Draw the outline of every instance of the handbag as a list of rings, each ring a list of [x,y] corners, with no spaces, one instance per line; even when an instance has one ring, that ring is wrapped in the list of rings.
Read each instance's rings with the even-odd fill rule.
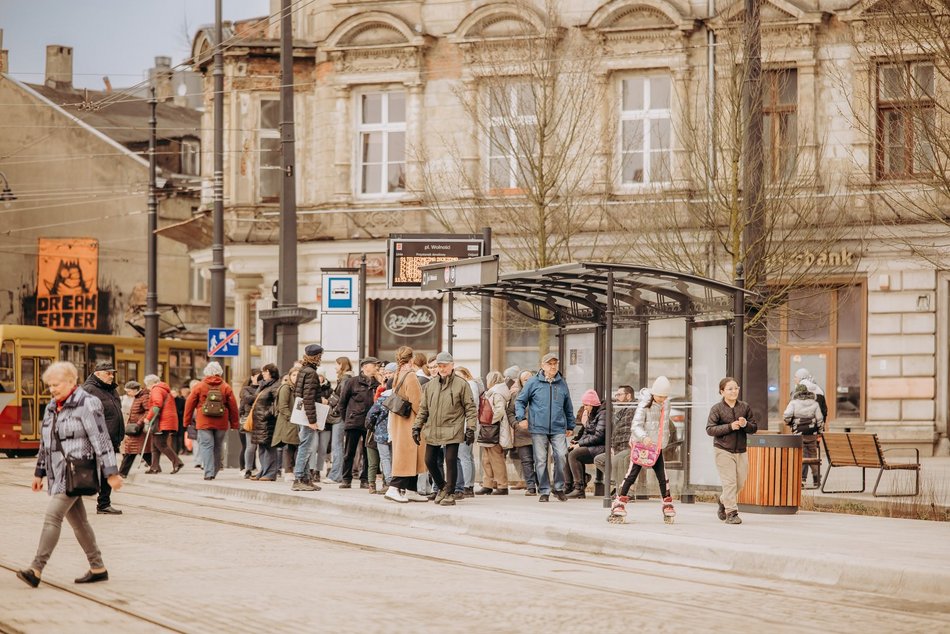
[[[653,445],[648,447],[637,440],[631,440],[630,445],[630,459],[632,463],[637,464],[643,467],[652,467],[658,459],[662,449],[662,444],[664,425],[666,416],[666,412],[662,407],[658,432],[656,440]]]
[[[196,424],[192,423],[186,426],[186,437],[192,440],[196,440],[198,436],[197,431]]]
[[[478,425],[478,429],[477,442],[484,444],[495,445],[500,443],[500,439],[501,427],[500,423],[488,424],[482,424],[484,423]]]
[[[57,432],[54,418],[51,434],[56,441],[59,451],[64,457],[64,476],[65,492],[67,496],[72,497],[98,495],[100,486],[98,475],[98,468],[96,458],[75,458],[67,455],[63,449],[62,444]]]
[[[141,422],[137,423],[126,423],[125,428],[125,435],[134,437],[142,434],[144,429],[144,423]]]
[[[393,393],[383,401],[382,406],[389,411],[403,418],[407,418],[411,416],[412,412],[412,403],[400,396],[397,392],[410,373],[408,371],[402,378],[393,390]]]

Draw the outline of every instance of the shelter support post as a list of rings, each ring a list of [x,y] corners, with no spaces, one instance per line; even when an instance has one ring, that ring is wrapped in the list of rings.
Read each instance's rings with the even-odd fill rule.
[[[594,381],[594,389],[600,394],[604,394],[604,381],[606,357],[605,358],[606,346],[605,340],[606,338],[606,329],[601,326],[596,326],[594,336],[594,366],[595,370]],[[609,368],[605,371],[610,372]]]
[[[613,322],[614,312],[614,271],[608,271],[607,276],[606,308],[605,317],[603,378],[605,382],[604,391],[605,415],[606,419],[605,438],[607,446],[605,456],[605,481],[603,507],[609,509],[611,505],[610,480],[612,472],[611,457],[611,444],[613,420],[612,392],[613,340],[614,326]],[[621,484],[617,482],[618,489]]]
[[[683,483],[680,495],[681,502],[691,504],[695,502],[695,496],[690,485],[690,454],[693,412],[693,386],[694,382],[693,371],[693,340],[695,333],[695,319],[690,315],[686,320],[686,340],[685,359],[686,365],[685,372],[686,378],[685,399],[690,406],[685,408],[684,437],[681,441],[680,453],[683,473]]]
[[[732,375],[741,387],[743,384],[744,339],[745,319],[745,308],[744,293],[738,289],[734,294],[734,317],[732,361],[733,359]],[[744,289],[744,280],[742,263],[736,266],[735,286],[739,289]]]
[[[647,385],[649,368],[648,364],[649,358],[649,321],[645,320],[640,322],[639,331],[639,379],[640,385],[633,388],[638,391],[640,387],[644,387]]]
[[[447,297],[447,337],[448,341],[446,346],[446,350],[449,354],[453,354],[454,344],[454,293],[449,290]]]

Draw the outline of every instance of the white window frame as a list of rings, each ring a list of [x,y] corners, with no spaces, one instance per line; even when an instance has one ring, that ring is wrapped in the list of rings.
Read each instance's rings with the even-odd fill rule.
[[[181,154],[181,173],[187,175],[201,175],[201,145],[199,140],[186,138],[181,140],[180,148]],[[187,170],[190,162],[194,167],[192,171]]]
[[[203,268],[193,262],[190,266],[189,287],[190,303],[197,305],[207,304],[209,300],[208,295],[207,281],[203,275]]]
[[[672,75],[667,71],[658,71],[654,70],[641,73],[627,74],[618,77],[617,106],[620,114],[617,132],[617,154],[618,159],[617,182],[622,189],[634,190],[652,186],[670,186],[673,180],[673,141],[675,136],[673,128],[672,105],[674,96]],[[642,150],[644,158],[642,181],[625,181],[623,171],[625,153],[623,127],[624,122],[636,120],[644,121]],[[670,174],[668,180],[656,181],[652,178],[652,167],[653,152],[651,148],[652,126],[648,122],[666,120],[670,122],[670,146],[667,157]],[[628,81],[643,81],[645,99],[650,108],[639,110],[623,110],[624,84]],[[650,79],[660,77],[668,80],[670,84],[670,105],[666,108],[652,108]]]
[[[263,192],[261,186],[263,180],[261,177],[264,170],[272,170],[281,171],[281,166],[279,163],[275,166],[264,166],[263,161],[264,154],[263,147],[263,141],[266,139],[280,139],[279,120],[277,128],[263,128],[263,110],[265,102],[279,102],[279,97],[269,95],[260,97],[259,112],[258,143],[258,191],[257,200],[264,201]],[[279,190],[276,195],[279,199]],[[268,201],[273,199],[269,196]]]
[[[355,93],[353,105],[354,109],[354,176],[353,180],[355,197],[362,199],[397,199],[407,196],[409,186],[404,186],[403,190],[389,191],[388,175],[390,166],[401,163],[405,174],[408,166],[405,152],[408,147],[407,123],[409,116],[409,93],[401,87],[389,89],[382,88],[361,90]],[[382,145],[381,156],[382,180],[381,184],[386,191],[364,192],[362,145],[363,133],[382,132]],[[382,98],[381,123],[366,124],[362,122],[362,99],[368,95],[380,95]],[[395,93],[402,93],[405,106],[405,120],[401,122],[389,122],[389,96]],[[391,133],[402,133],[404,138],[404,153],[401,161],[389,161],[389,138]]]
[[[485,95],[488,126],[485,141],[484,180],[487,191],[494,192],[509,190],[521,190],[524,184],[519,182],[521,167],[518,154],[524,149],[520,147],[516,127],[537,127],[537,118],[535,114],[518,114],[520,109],[519,98],[520,88],[527,85],[526,81],[513,80],[508,83],[489,86],[488,90],[503,90],[507,101],[506,112],[500,116],[492,116],[492,97],[490,93]],[[506,158],[508,163],[508,183],[500,186],[493,183],[491,169],[492,159]],[[496,149],[503,152],[504,148],[494,148],[491,131],[497,126],[506,128],[508,143],[511,153],[493,153]]]

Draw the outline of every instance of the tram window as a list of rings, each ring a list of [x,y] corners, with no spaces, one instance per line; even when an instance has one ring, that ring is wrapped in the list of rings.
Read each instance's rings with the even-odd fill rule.
[[[116,378],[117,384],[121,386],[127,382],[133,380],[138,380],[138,361],[119,361],[116,366],[117,371]]]
[[[10,340],[5,340],[0,347],[0,391],[5,392],[15,392],[14,342]]]
[[[74,364],[79,372],[83,373],[86,367],[86,349],[84,344],[74,343],[60,343],[60,361],[68,361]]]
[[[88,344],[88,368],[87,373],[92,373],[97,364],[104,361],[114,363],[115,359],[115,355],[114,346],[106,344]]]
[[[30,398],[25,398],[21,400],[21,427],[20,434],[24,436],[32,436],[35,432],[35,427],[34,400]]]
[[[31,358],[21,360],[21,393],[25,396],[31,396],[35,394],[35,367],[34,360]]]
[[[192,351],[187,349],[172,349],[169,353],[169,379],[168,383],[173,387],[177,387],[188,382],[195,374]]]
[[[39,368],[38,375],[42,380],[42,376],[49,367],[52,364],[53,360],[49,358],[39,358]],[[48,390],[42,382],[40,382],[38,393],[40,395],[47,394]]]

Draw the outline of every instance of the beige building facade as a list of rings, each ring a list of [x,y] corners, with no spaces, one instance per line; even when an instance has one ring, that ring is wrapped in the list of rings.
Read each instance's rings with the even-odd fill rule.
[[[504,269],[513,270],[537,255],[524,242],[531,202],[518,153],[524,129],[536,125],[542,109],[519,88],[537,50],[526,44],[547,38],[576,43],[563,68],[583,68],[595,99],[583,123],[592,145],[564,146],[572,161],[559,181],[571,185],[545,203],[557,211],[540,226],[541,241],[557,252],[554,260],[613,259],[657,266],[671,265],[660,256],[650,262],[624,248],[672,227],[654,226],[658,201],[693,205],[706,184],[694,165],[709,148],[700,143],[736,65],[725,48],[742,17],[742,3],[717,3],[711,15],[706,4],[658,0],[576,0],[558,3],[557,24],[544,2],[317,0],[294,10],[294,32],[300,304],[318,309],[321,268],[352,266],[364,252],[377,262],[391,233],[466,233],[490,225]],[[950,365],[946,327],[950,301],[950,276],[919,248],[935,249],[934,226],[893,226],[888,215],[888,195],[917,196],[910,135],[894,140],[882,126],[896,120],[877,87],[894,73],[922,78],[924,112],[950,90],[928,56],[889,65],[865,33],[876,11],[870,4],[769,0],[762,5],[768,175],[796,182],[795,199],[815,201],[838,219],[832,234],[788,244],[784,257],[809,274],[809,294],[789,292],[786,305],[769,319],[769,418],[777,424],[798,367],[807,367],[827,393],[833,428],[874,431],[889,443],[947,454]],[[271,285],[276,281],[280,169],[278,24],[266,18],[228,25],[224,50],[226,254],[238,321],[254,329],[255,307],[269,307]],[[465,299],[455,306],[455,356],[477,374],[509,366],[536,367],[540,335],[499,304],[493,310],[492,369],[479,360],[479,304]],[[447,346],[445,300],[415,289],[389,289],[382,268],[374,267],[369,276],[370,323],[365,326],[372,354],[392,302],[410,307],[425,301],[440,306],[438,336],[428,353]],[[649,376],[667,372],[679,394],[685,394],[684,323],[670,320],[651,329]],[[194,68],[204,74],[206,102],[201,143],[211,148],[211,30],[201,30],[194,39]],[[647,385],[650,378],[637,376],[639,339],[631,333],[619,336],[614,382]],[[192,268],[202,271],[210,264],[205,214],[178,237],[188,245]],[[709,247],[709,265],[696,272],[725,280],[732,276],[728,255]],[[566,345],[577,360],[589,357],[593,345],[574,333]],[[211,154],[203,152],[204,209],[210,208]],[[322,339],[320,320],[301,326],[301,344]],[[697,230],[684,239],[684,248],[702,250],[713,240]],[[512,86],[494,94],[500,75]],[[245,356],[234,376],[251,365]]]

